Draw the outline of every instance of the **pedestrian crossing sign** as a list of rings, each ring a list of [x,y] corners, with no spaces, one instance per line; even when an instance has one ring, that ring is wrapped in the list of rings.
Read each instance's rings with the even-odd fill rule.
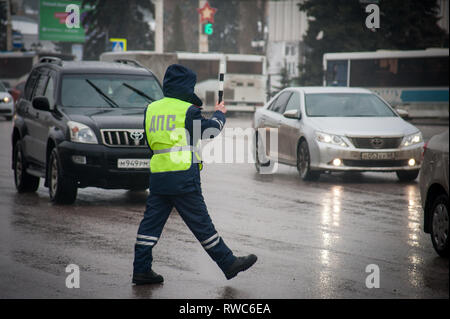
[[[112,44],[112,51],[115,52],[122,52],[127,51],[127,40],[123,38],[110,38],[109,40]]]

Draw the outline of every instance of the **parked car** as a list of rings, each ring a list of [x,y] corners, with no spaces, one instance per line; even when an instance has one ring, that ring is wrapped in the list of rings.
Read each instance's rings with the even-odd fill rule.
[[[430,234],[432,243],[436,251],[440,256],[449,257],[449,160],[449,130],[445,132],[434,136],[425,144],[423,162],[420,174],[420,190],[422,205],[424,212],[424,231]]]
[[[8,91],[5,85],[0,80],[0,116],[4,116],[7,121],[11,120],[14,113],[14,101],[12,97]]]
[[[406,121],[383,99],[366,89],[334,87],[298,87],[284,89],[273,98],[263,108],[256,110],[254,118],[254,127],[258,129],[278,128],[278,150],[268,144],[269,138],[261,139],[256,132],[256,166],[257,170],[274,160],[284,164],[296,166],[303,180],[317,180],[324,171],[361,171],[396,172],[400,181],[412,181],[417,178],[420,169],[423,141],[421,131]]]
[[[44,179],[44,185],[49,188],[50,199],[57,203],[71,203],[75,201],[78,188],[91,186],[112,189],[129,189],[142,190],[148,188],[149,178],[149,161],[152,154],[146,143],[143,125],[145,107],[152,101],[163,98],[161,85],[149,70],[125,61],[120,63],[106,62],[68,62],[55,58],[42,58],[40,63],[34,67],[27,80],[23,97],[18,101],[12,136],[13,155],[12,162],[17,192],[32,192],[37,190],[40,178]]]

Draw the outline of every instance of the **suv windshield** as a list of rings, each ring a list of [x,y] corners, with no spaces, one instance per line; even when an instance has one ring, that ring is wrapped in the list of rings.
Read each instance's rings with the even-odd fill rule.
[[[343,93],[323,93],[319,94],[305,94],[305,102],[306,114],[311,117],[393,117],[398,116],[379,98],[373,94]]]
[[[76,75],[65,75],[62,80],[61,97],[62,105],[66,107],[119,107],[128,108],[145,107],[154,100],[158,100],[164,97],[161,88],[153,76],[142,76],[109,74],[93,75]]]

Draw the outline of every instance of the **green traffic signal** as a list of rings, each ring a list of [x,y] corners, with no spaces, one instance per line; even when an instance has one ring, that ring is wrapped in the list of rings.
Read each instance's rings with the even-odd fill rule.
[[[213,32],[213,28],[211,23],[206,23],[204,26],[204,33],[208,35],[211,35]]]

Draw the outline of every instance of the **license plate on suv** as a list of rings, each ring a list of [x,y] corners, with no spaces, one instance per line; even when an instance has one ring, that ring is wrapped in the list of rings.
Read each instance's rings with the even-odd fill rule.
[[[134,169],[138,169],[149,168],[150,160],[151,159],[118,159],[117,163],[117,167],[119,168]]]
[[[364,153],[361,153],[361,159],[364,160],[391,160],[395,159],[395,154],[391,152],[368,152]]]

